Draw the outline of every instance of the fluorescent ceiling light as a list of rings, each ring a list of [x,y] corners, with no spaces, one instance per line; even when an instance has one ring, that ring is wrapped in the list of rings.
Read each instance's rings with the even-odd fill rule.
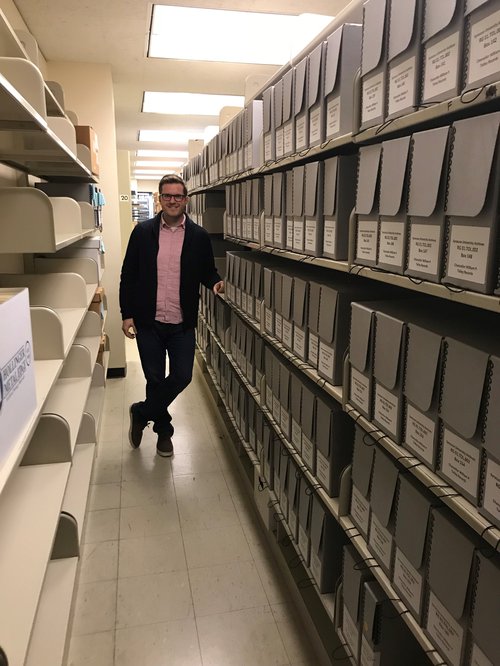
[[[183,165],[187,160],[177,161],[169,160],[161,161],[155,161],[139,160],[134,162],[134,167],[144,167],[156,169],[164,167],[179,167]]]
[[[239,107],[243,108],[244,104],[244,97],[235,95],[225,95],[190,93],[168,92],[157,92],[145,91],[144,96],[142,111],[147,112],[158,113],[170,115],[195,115],[218,116],[222,108],[228,106]]]
[[[187,144],[189,140],[199,139],[203,139],[204,129],[200,129],[198,130],[187,131],[165,130],[139,130],[139,141],[180,144]]]
[[[178,150],[158,150],[140,149],[136,151],[136,157],[166,158],[182,158],[180,159],[188,158],[189,154],[188,151]]]
[[[158,5],[154,5],[148,55],[150,57],[191,60],[283,65],[303,49],[315,36],[333,20],[332,16],[304,14],[298,16],[237,11],[218,10]],[[186,31],[178,28],[187,25],[190,38],[186,39]]]
[[[211,125],[213,126],[207,126],[204,131],[203,138],[205,144],[207,144],[213,137],[219,133],[219,126],[215,125]]]

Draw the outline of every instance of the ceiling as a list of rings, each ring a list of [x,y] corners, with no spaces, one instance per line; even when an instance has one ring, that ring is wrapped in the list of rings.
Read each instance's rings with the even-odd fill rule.
[[[220,118],[209,116],[176,116],[141,112],[143,91],[189,92],[244,95],[247,77],[257,77],[257,81],[265,81],[279,69],[273,65],[257,65],[157,59],[147,58],[148,37],[153,3],[145,0],[20,0],[13,0],[37,42],[45,60],[105,63],[111,64],[115,101],[117,148],[135,152],[139,147],[150,149],[178,149],[184,146],[138,142],[138,129],[193,129],[218,124]],[[205,8],[265,12],[269,11],[269,0],[173,0],[163,2],[157,4]],[[309,0],[306,7],[309,13],[336,15],[348,4],[350,0]],[[271,5],[274,13],[299,14],[304,11],[304,0],[274,0]],[[174,30],[182,30],[189,41],[189,25],[174,26]],[[223,39],[223,35],[211,34],[206,39]],[[54,25],[58,25],[57,39],[54,39]]]

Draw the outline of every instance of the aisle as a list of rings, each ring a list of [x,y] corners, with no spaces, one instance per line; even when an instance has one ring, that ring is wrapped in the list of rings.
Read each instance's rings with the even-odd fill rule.
[[[131,450],[127,440],[129,404],[143,397],[143,381],[134,343],[127,344],[128,378],[108,380],[98,457],[95,464],[84,537],[81,568],[67,666],[260,666],[317,666],[319,662],[301,627],[254,514],[232,462],[224,452],[222,436],[197,367],[194,380],[173,406],[175,456],[171,460],[158,457],[155,451],[156,435],[147,428],[139,451]]]

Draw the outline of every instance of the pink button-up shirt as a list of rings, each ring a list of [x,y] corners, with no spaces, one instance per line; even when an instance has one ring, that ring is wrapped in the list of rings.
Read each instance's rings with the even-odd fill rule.
[[[157,293],[156,320],[165,323],[179,324],[183,319],[180,304],[180,261],[185,232],[185,215],[182,223],[175,227],[169,227],[161,217],[159,240],[159,249],[157,257]]]

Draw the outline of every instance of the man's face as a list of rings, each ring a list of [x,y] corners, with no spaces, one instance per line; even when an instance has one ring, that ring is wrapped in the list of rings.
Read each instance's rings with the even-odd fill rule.
[[[160,201],[162,210],[165,215],[172,218],[178,218],[182,216],[186,209],[188,199],[184,194],[184,189],[182,185],[178,183],[171,184],[163,184],[160,196]],[[175,198],[179,199],[177,202]]]

